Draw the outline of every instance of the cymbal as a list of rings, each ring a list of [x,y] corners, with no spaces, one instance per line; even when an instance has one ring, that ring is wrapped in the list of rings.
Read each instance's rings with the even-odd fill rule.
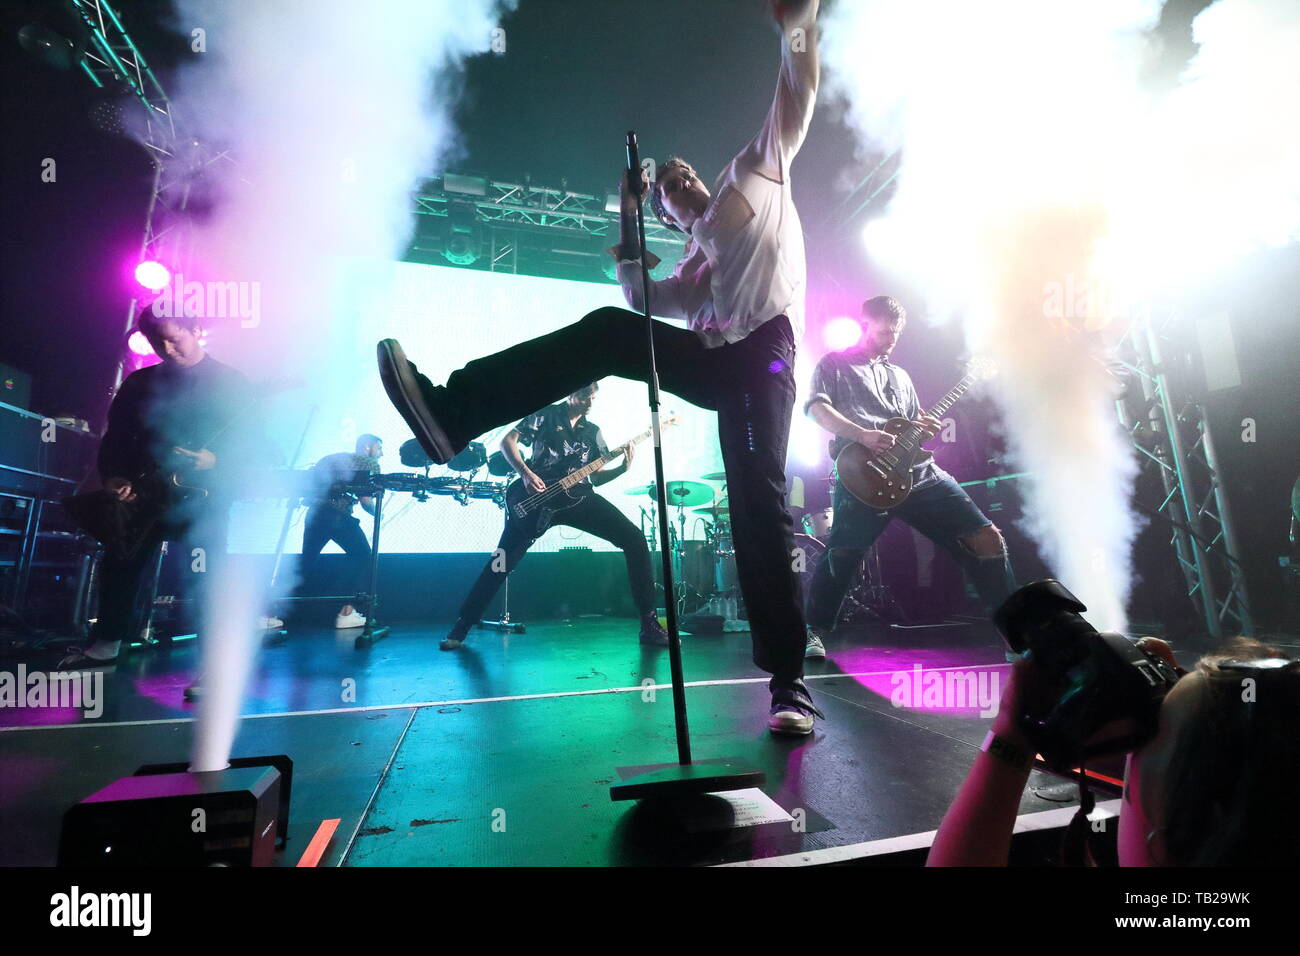
[[[705,481],[726,481],[726,472],[716,472],[714,473],[708,474],[701,476],[701,479]]]
[[[667,502],[671,506],[686,506],[707,504],[713,500],[715,495],[714,489],[700,482],[679,480],[667,482],[666,487]]]
[[[680,506],[703,505],[712,501],[715,493],[712,488],[698,481],[678,480],[666,482],[666,496],[668,505],[672,507]],[[624,494],[633,495],[646,495],[652,498],[656,496],[655,484],[651,483],[645,486],[627,490]]]

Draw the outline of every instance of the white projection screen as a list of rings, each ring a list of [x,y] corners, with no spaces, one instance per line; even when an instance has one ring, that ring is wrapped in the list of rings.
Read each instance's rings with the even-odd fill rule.
[[[626,304],[617,286],[400,262],[347,262],[333,265],[329,281],[337,284],[336,313],[323,323],[301,384],[269,398],[262,424],[286,465],[302,440],[302,451],[295,467],[305,468],[332,452],[351,451],[358,434],[373,433],[384,439],[383,472],[419,473],[402,465],[397,450],[411,435],[386,397],[376,371],[375,344],[384,337],[398,338],[411,360],[437,384],[467,361],[569,324],[597,307]],[[420,502],[401,492],[386,498],[380,550],[384,553],[486,553],[495,548],[503,523],[503,512],[490,500],[472,500],[465,506],[446,496]],[[663,432],[666,478],[693,479],[722,470],[714,414],[665,392],[661,412],[681,415],[682,423]],[[610,377],[603,380],[589,419],[600,426],[611,447],[650,427],[645,384]],[[284,500],[241,501],[232,512],[230,550],[237,553],[273,553],[286,516]],[[653,480],[652,444],[641,443],[630,472],[598,489],[636,524],[642,507],[653,511],[653,498],[624,494]],[[533,547],[543,552],[574,546],[613,551],[608,543],[570,528],[552,527]],[[294,512],[284,553],[300,554],[305,507]],[[490,456],[513,422],[481,437]],[[687,510],[687,539],[703,538],[703,523]],[[215,357],[237,365],[237,359],[224,355],[217,335],[210,346]],[[371,519],[358,508],[356,513],[369,537]],[[446,468],[433,467],[431,475],[452,475]],[[490,480],[484,468],[474,477]],[[331,542],[324,553],[339,553]]]

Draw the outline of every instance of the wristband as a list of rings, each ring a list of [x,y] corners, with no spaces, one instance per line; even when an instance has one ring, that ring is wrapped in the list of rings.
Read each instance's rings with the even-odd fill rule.
[[[987,734],[980,748],[982,752],[988,753],[1018,770],[1027,771],[1032,769],[1034,755],[990,730]]]

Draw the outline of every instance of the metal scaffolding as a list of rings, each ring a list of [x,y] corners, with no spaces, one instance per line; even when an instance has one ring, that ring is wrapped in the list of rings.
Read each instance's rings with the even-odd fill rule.
[[[183,136],[178,130],[170,100],[139,49],[127,33],[117,12],[106,0],[69,0],[69,4],[86,29],[87,42],[79,46],[81,57],[79,65],[98,88],[117,87],[142,107],[144,128],[135,127],[135,137],[149,155],[155,171],[137,261],[153,260],[167,263],[173,273],[184,270],[190,261],[192,222],[187,212],[196,182],[211,165],[233,161],[228,151],[214,151],[195,138]],[[131,330],[140,305],[140,297],[132,296],[124,320],[124,338]],[[111,396],[122,383],[127,352],[124,346],[116,370]]]
[[[427,184],[414,196],[415,212],[419,215],[453,220],[452,231],[466,230],[471,225],[483,231],[488,249],[488,266],[492,271],[517,272],[519,268],[519,234],[524,231],[552,233],[571,238],[608,239],[612,245],[618,235],[619,216],[616,198],[573,192],[563,186],[559,188],[495,181],[484,178],[448,174]],[[681,245],[683,238],[649,217],[646,223],[647,241]],[[455,252],[443,253],[450,262],[458,262]]]
[[[1254,633],[1243,569],[1229,506],[1223,490],[1213,438],[1203,405],[1193,397],[1191,361],[1170,338],[1178,323],[1174,313],[1160,317],[1148,317],[1132,324],[1119,344],[1130,348],[1133,361],[1118,360],[1133,376],[1133,386],[1116,404],[1118,415],[1146,467],[1158,469],[1165,497],[1154,510],[1170,521],[1171,543],[1186,584],[1188,597],[1198,606],[1210,634],[1217,639],[1236,634]]]

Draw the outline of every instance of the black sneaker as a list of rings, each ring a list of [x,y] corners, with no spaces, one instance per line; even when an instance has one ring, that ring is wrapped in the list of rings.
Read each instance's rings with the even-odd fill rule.
[[[648,615],[642,618],[639,639],[640,644],[649,646],[668,647],[670,643],[669,634],[660,623],[657,616]]]
[[[452,651],[462,649],[465,645],[465,639],[449,636],[439,643],[439,649],[443,651]]]
[[[820,635],[810,628],[807,630],[807,637],[804,655],[805,659],[826,659],[826,653],[823,641]]]
[[[418,369],[408,361],[399,343],[394,339],[386,339],[377,344],[377,354],[380,376],[390,401],[399,412],[424,450],[436,464],[445,464],[460,450],[443,428],[426,398],[426,387],[432,391],[427,378],[419,374]]]
[[[775,733],[806,735],[812,732],[815,717],[825,719],[824,715],[813,703],[807,688],[802,679],[789,684],[777,685],[775,679],[768,684],[772,692],[772,700],[769,719],[769,729]]]

